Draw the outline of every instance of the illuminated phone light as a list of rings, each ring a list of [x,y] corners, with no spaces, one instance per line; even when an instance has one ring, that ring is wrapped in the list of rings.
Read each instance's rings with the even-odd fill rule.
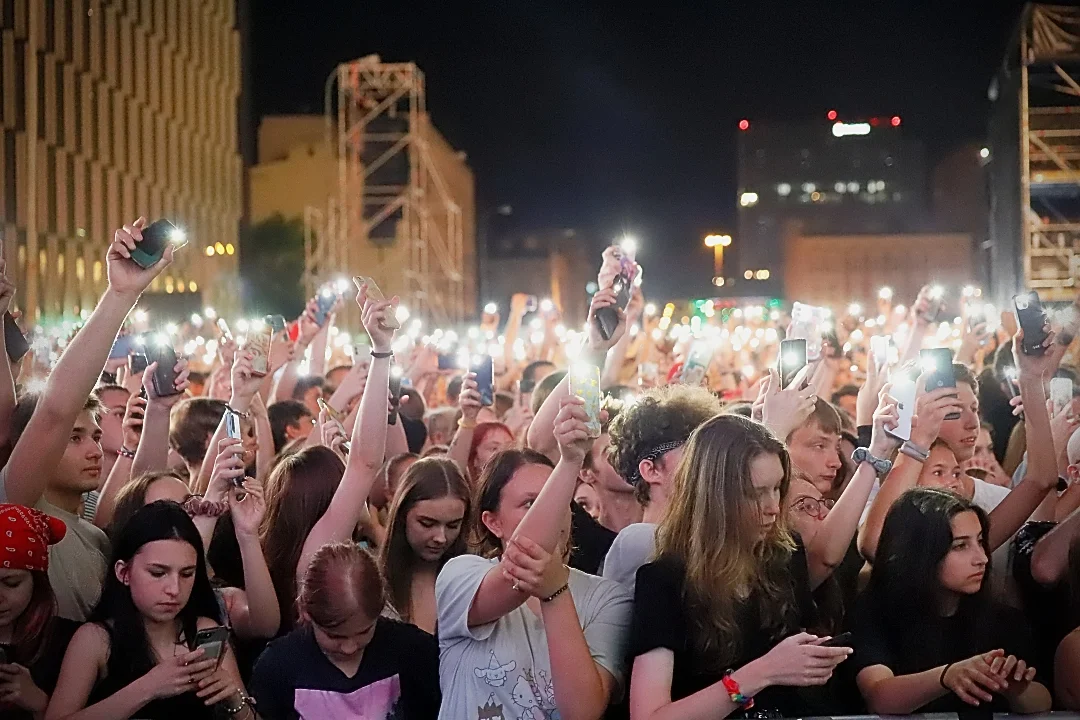
[[[552,299],[545,298],[540,302],[539,307],[541,312],[548,313],[552,312],[554,309],[554,305]]]
[[[142,323],[147,321],[149,317],[149,313],[145,310],[140,309],[135,311],[134,317],[135,322]]]
[[[216,353],[218,349],[218,342],[216,339],[212,339],[207,341],[205,346],[208,353]]]
[[[945,291],[944,287],[938,285],[934,285],[929,291],[928,295],[931,300],[939,301],[944,298]]]
[[[530,322],[530,329],[535,331],[543,329],[543,320],[540,318],[533,318]]]
[[[320,296],[324,298],[330,298],[334,296],[333,290],[329,287],[323,286],[320,291]]]
[[[214,244],[214,248],[217,254],[222,255],[226,254],[226,249],[224,244],[219,241]]]
[[[737,308],[735,309],[734,309],[732,313],[733,317],[738,318],[742,318],[743,316],[743,312],[741,309]]]
[[[184,348],[184,355],[194,355],[197,349],[198,345],[194,340],[190,340],[185,343]]]
[[[651,333],[651,339],[655,342],[659,342],[663,337],[663,332],[659,327],[654,329]]]
[[[175,244],[181,244],[185,242],[187,238],[186,233],[182,228],[173,228],[169,234],[169,241]]]
[[[205,307],[203,313],[203,314],[207,319],[214,320],[218,317],[216,311],[213,307]]]
[[[178,331],[178,326],[174,323],[170,323],[165,326],[165,331],[167,334],[167,336],[175,336]]]
[[[155,342],[159,347],[163,347],[170,346],[172,341],[170,337],[166,334],[162,333],[158,333],[155,337]]]
[[[773,343],[778,339],[778,333],[776,328],[770,327],[765,330],[765,338],[766,342]]]
[[[351,334],[347,332],[343,332],[339,337],[341,338],[344,344],[352,344],[352,339]]]
[[[937,369],[937,363],[935,359],[931,357],[925,357],[920,360],[920,365],[923,371],[929,373],[934,373]]]
[[[850,372],[855,373],[859,372],[860,368],[856,364],[852,364],[849,369]]]
[[[780,318],[780,312],[776,310],[770,312],[770,320],[774,321],[778,321]]]
[[[880,300],[888,301],[893,298],[893,292],[892,288],[888,287],[882,287],[879,291],[878,296]]]
[[[475,340],[479,339],[480,335],[480,329],[475,326],[470,326],[467,331],[467,337],[471,340]]]
[[[241,319],[236,322],[236,328],[239,332],[246,333],[249,329],[249,325],[248,321],[244,319]]]
[[[740,196],[740,206],[745,207],[751,207],[757,204],[759,198],[757,192],[743,192]]]
[[[894,309],[894,313],[901,316],[906,314],[907,310],[906,306],[902,305],[897,305]]]
[[[403,373],[403,368],[399,365],[393,365],[390,369],[390,376],[394,378],[398,378],[402,377]]]
[[[865,324],[867,328],[875,328],[878,324],[876,318],[871,318],[866,320]]]
[[[761,342],[758,338],[752,338],[749,342],[749,344],[752,349],[756,349],[760,346]]]
[[[885,315],[879,315],[876,319],[878,325],[883,326],[885,325],[887,320]]]
[[[860,316],[862,313],[862,306],[857,303],[851,303],[847,309],[849,315],[856,317]]]

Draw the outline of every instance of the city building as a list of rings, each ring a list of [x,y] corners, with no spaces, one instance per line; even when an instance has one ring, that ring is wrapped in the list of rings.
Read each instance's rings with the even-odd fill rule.
[[[929,281],[940,284],[955,296],[956,290],[973,282],[972,242],[969,235],[960,233],[936,233],[821,235],[800,233],[797,222],[786,226],[783,253],[784,296],[788,299],[840,309],[853,301],[872,308],[882,286],[893,288],[897,304],[908,304],[915,298],[922,285]]]
[[[552,299],[568,326],[582,325],[587,318],[589,299],[588,284],[595,281],[600,257],[589,252],[596,244],[583,238],[578,231],[569,227],[525,232],[506,232],[491,240],[485,267],[485,302],[496,302],[505,311],[513,294],[522,293]]]
[[[3,230],[8,271],[17,285],[17,301],[30,323],[77,316],[93,306],[107,282],[103,260],[115,228],[138,217],[167,218],[185,230],[191,246],[177,253],[176,262],[155,282],[148,296],[185,294],[190,304],[212,303],[226,311],[235,306],[238,232],[243,206],[238,124],[241,65],[241,41],[236,0],[145,0],[122,2],[99,0],[11,0],[0,7],[3,78],[0,226]],[[218,243],[224,251],[209,258],[201,248]]]
[[[314,283],[351,273],[372,276],[387,296],[397,295],[415,311],[419,308],[410,300],[420,294],[434,312],[423,313],[437,323],[451,320],[438,314],[449,307],[449,286],[438,282],[447,261],[460,267],[457,280],[467,316],[473,314],[477,305],[477,263],[474,177],[463,152],[454,149],[424,113],[419,116],[413,133],[405,133],[423,150],[419,170],[439,192],[417,193],[416,207],[409,213],[410,226],[401,212],[387,214],[377,229],[366,214],[363,219],[368,234],[353,232],[344,238],[342,228],[343,215],[338,211],[343,194],[363,195],[363,164],[354,170],[351,160],[342,163],[337,148],[330,143],[337,137],[336,127],[327,128],[324,115],[269,116],[261,119],[258,135],[258,163],[249,169],[251,222],[257,223],[278,214],[287,220],[297,218],[304,220],[310,238],[306,276]],[[457,258],[446,258],[440,253],[430,260],[427,291],[417,293],[410,238],[405,235],[417,231],[416,216],[434,227],[446,227],[450,211],[454,211],[461,240]],[[404,164],[401,176],[382,183],[386,186],[409,186],[409,163]]]
[[[767,122],[743,119],[738,125],[737,142],[738,168],[737,231],[725,253],[722,284],[716,279],[720,296],[777,296],[785,286],[783,270],[791,265],[783,256],[785,225],[797,220],[804,233],[816,235],[884,235],[924,231],[928,225],[926,168],[922,144],[907,137],[900,116],[853,118],[830,111],[818,119],[797,123]],[[881,240],[871,240],[874,248],[884,247]]]

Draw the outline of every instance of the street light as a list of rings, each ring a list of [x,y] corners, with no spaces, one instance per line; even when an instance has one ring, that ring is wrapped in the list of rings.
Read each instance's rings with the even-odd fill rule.
[[[732,239],[731,235],[725,234],[709,234],[704,239],[704,243],[707,248],[712,248],[714,252],[714,277],[722,278],[723,274],[723,252],[725,247],[729,247],[732,243]]]

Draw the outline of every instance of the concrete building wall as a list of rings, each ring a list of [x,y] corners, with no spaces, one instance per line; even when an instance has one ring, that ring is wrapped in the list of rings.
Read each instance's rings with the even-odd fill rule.
[[[90,309],[106,284],[104,258],[115,228],[140,216],[169,219],[186,230],[191,243],[150,290],[161,294],[200,293],[207,302],[229,311],[238,297],[235,248],[242,211],[242,163],[238,147],[241,54],[234,0],[46,0],[11,0],[0,9],[0,47],[3,77],[0,215],[10,272],[18,286],[17,300],[31,322],[56,320]],[[206,255],[205,246],[232,246],[235,252]]]

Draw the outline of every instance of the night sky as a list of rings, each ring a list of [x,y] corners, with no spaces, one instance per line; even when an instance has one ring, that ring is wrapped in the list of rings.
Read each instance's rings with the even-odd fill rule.
[[[322,111],[324,79],[337,63],[377,52],[384,61],[415,61],[426,74],[428,108],[437,126],[456,148],[466,151],[477,181],[478,214],[505,202],[514,207],[513,222],[527,228],[555,226],[580,227],[606,239],[630,230],[644,243],[640,256],[653,295],[687,295],[687,274],[701,293],[708,288],[712,257],[700,245],[705,232],[734,229],[735,175],[734,136],[738,119],[812,119],[835,107],[843,116],[901,114],[905,129],[927,143],[931,162],[959,144],[984,137],[988,107],[986,87],[1001,57],[1021,3],[996,0],[933,2],[902,0],[622,2],[527,0],[416,3],[354,0],[253,0],[253,66],[255,115]]]

